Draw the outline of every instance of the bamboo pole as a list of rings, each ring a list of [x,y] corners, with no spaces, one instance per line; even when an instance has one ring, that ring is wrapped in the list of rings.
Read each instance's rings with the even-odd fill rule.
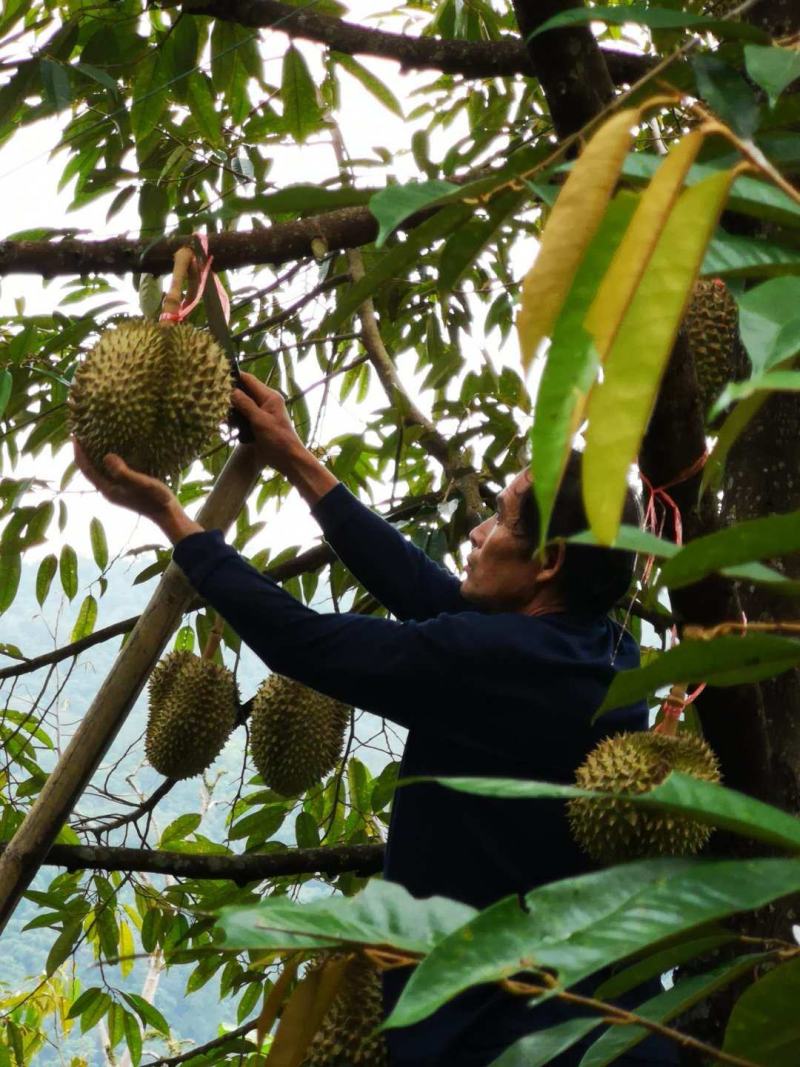
[[[0,858],[0,933],[4,929],[21,897],[41,866],[59,831],[75,806],[131,709],[172,633],[196,594],[176,564],[170,563],[149,603],[143,612],[81,723],[37,799]],[[229,459],[198,516],[198,522],[206,529],[219,528],[226,530],[235,519],[255,483],[256,473],[250,449],[239,445]]]

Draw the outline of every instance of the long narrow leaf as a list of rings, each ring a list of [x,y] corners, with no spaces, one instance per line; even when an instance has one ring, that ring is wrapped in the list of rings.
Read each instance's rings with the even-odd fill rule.
[[[538,967],[556,975],[561,986],[566,989],[603,968],[659,942],[737,912],[753,909],[800,889],[800,859],[762,859],[746,861],[738,860],[654,860],[628,864],[547,885],[526,894],[524,908],[516,896],[502,900],[438,943],[412,974],[400,999],[385,1025],[389,1028],[410,1025],[430,1015],[457,994],[476,984],[495,981]]]
[[[534,265],[523,280],[521,302],[517,323],[523,367],[529,367],[543,338],[550,335],[585,251],[600,224],[632,141],[632,130],[641,115],[640,109],[627,109],[610,118],[593,137],[571,171],[548,220]]]
[[[605,379],[592,393],[588,406],[589,425],[583,464],[584,501],[590,525],[602,544],[612,544],[619,524],[627,488],[628,469],[636,456],[695,279],[708,242],[716,226],[734,175],[728,170],[684,191],[672,212],[605,363]]]
[[[626,795],[626,800],[637,807],[662,810],[690,817],[695,820],[752,839],[800,853],[800,819],[768,804],[728,788],[673,771],[660,785],[646,793]],[[498,799],[572,799],[578,797],[602,797],[608,794],[560,784],[513,779],[454,778],[435,778],[436,783],[460,792]]]
[[[633,218],[598,289],[594,300],[587,314],[585,325],[592,337],[601,362],[605,358],[619,329],[681,190],[686,176],[706,136],[699,131],[694,131],[682,139],[666,158],[643,194]]]

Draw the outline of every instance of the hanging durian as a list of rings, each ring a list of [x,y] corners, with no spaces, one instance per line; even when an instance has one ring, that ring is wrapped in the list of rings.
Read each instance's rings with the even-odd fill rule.
[[[284,676],[272,674],[260,687],[253,700],[250,724],[250,748],[254,764],[268,787],[284,796],[296,796],[322,780],[334,767],[342,752],[345,732],[351,713],[351,707]]]
[[[164,325],[136,317],[107,328],[75,373],[69,396],[71,430],[95,465],[100,467],[105,453],[116,452],[134,469],[161,479],[176,474],[203,451],[229,410],[232,387],[231,369],[226,355],[209,334],[188,325]]]
[[[342,975],[337,993],[307,1051],[300,1067],[388,1067],[388,1055],[384,1035],[375,1032],[383,1020],[382,986],[379,974],[366,956],[361,954],[350,959]]]
[[[568,802],[568,815],[573,836],[581,848],[597,861],[606,864],[647,857],[694,854],[703,847],[711,832],[710,828],[688,817],[654,809],[648,810],[625,801],[608,798],[577,798]],[[711,782],[719,782],[720,773],[716,756],[704,740],[693,734],[670,735],[651,731],[618,734],[602,741],[588,756],[576,773],[576,784],[582,788],[606,792],[642,794],[658,786],[672,770]]]
[[[746,375],[746,357],[739,338],[739,321],[737,304],[726,285],[720,279],[701,279],[696,282],[692,299],[683,321],[683,327],[694,362],[701,405],[705,416],[729,382],[741,379]]]
[[[233,673],[225,667],[186,651],[174,651],[159,662],[152,673],[149,685],[149,714],[145,742],[145,753],[150,764],[159,772],[169,778],[184,779],[201,773],[208,768],[220,752],[236,723],[238,708],[238,693]]]

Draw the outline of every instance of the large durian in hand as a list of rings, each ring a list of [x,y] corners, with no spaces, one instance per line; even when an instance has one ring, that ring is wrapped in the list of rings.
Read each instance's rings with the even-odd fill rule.
[[[345,732],[350,717],[351,707],[284,676],[273,674],[260,687],[253,700],[250,724],[250,748],[254,764],[268,787],[284,796],[296,796],[318,783],[333,769],[342,752]]]
[[[568,815],[573,835],[580,847],[597,861],[608,864],[635,859],[667,855],[690,855],[702,849],[710,834],[710,828],[690,818],[654,809],[648,810],[625,801],[611,798],[576,798],[568,802]],[[696,735],[684,734],[673,736],[651,732],[619,733],[602,741],[588,756],[576,773],[576,784],[582,788],[606,792],[642,794],[658,786],[672,770],[711,782],[719,782],[720,773],[716,756],[704,740]]]
[[[683,328],[694,362],[701,404],[705,416],[729,382],[745,377],[747,358],[739,338],[739,321],[737,304],[726,285],[720,279],[701,279],[696,282],[692,299],[683,321]]]
[[[208,768],[220,752],[236,723],[238,708],[238,693],[233,673],[225,667],[186,651],[176,651],[169,654],[156,665],[149,682],[149,713],[145,741],[145,752],[150,765],[168,778],[185,779],[201,773]]]
[[[300,1067],[388,1067],[388,1056],[384,1035],[375,1032],[383,1020],[382,984],[378,973],[367,957],[360,955],[349,960],[342,975],[337,993],[307,1051]]]
[[[128,319],[106,329],[76,371],[69,395],[71,429],[96,467],[108,452],[118,453],[133,469],[160,478],[175,474],[202,453],[229,409],[232,384],[230,365],[223,351],[210,335],[186,324],[161,325],[146,319]]]

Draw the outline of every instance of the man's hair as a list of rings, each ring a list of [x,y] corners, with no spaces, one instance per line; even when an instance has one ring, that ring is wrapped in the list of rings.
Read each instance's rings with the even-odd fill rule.
[[[629,589],[634,571],[635,553],[598,546],[566,544],[564,562],[557,580],[567,611],[582,614],[606,614]],[[548,538],[566,538],[586,530],[589,525],[584,507],[581,486],[581,453],[572,451],[556,498],[548,531]],[[534,493],[530,489],[522,495],[516,532],[527,539],[533,548],[538,545],[540,536],[539,513]],[[633,489],[628,487],[621,521],[639,527],[641,514],[638,499]]]

